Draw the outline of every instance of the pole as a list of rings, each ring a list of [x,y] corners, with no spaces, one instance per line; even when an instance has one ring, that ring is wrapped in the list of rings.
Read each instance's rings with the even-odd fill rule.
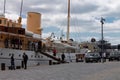
[[[4,0],[4,15],[5,17],[5,13],[6,5],[6,0]]]
[[[22,12],[23,0],[21,0],[21,4],[20,13],[20,18],[22,13]]]
[[[69,39],[69,33],[70,21],[70,0],[68,0],[68,16],[67,29],[67,42]]]
[[[103,23],[101,23],[101,39],[102,37],[101,42],[102,47],[101,50],[102,54],[103,52]]]
[[[103,41],[104,39],[103,39],[104,37],[103,37],[103,24],[104,24],[105,19],[101,17],[101,21],[100,22],[101,22],[101,53],[103,57],[104,47],[103,47],[104,41]],[[104,58],[102,57],[102,58]],[[103,60],[102,61],[103,61]]]

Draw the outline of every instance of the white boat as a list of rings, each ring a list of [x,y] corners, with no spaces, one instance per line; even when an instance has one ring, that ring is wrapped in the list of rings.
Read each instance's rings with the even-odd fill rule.
[[[27,25],[27,32],[23,27],[22,29],[21,18],[22,20],[21,15],[18,20],[18,21],[15,22],[6,18],[6,17],[1,15],[0,18],[0,64],[5,63],[5,65],[9,67],[10,65],[10,59],[12,54],[14,54],[15,60],[15,66],[21,66],[22,64],[22,56],[24,52],[28,55],[28,66],[32,66],[44,64],[49,64],[51,60],[54,62],[60,62],[61,54],[64,53],[65,53],[66,59],[64,60],[68,62],[73,61],[75,61],[76,57],[76,54],[78,54],[80,49],[79,44],[73,41],[58,40],[50,39],[52,38],[43,39],[41,38],[42,30],[40,27],[40,23],[41,19],[39,19],[41,16],[41,14],[36,12],[28,12]],[[57,55],[55,58],[52,54],[52,51],[54,47],[57,49]],[[36,20],[39,20],[38,23],[36,23]],[[68,35],[67,37],[69,38]],[[32,15],[32,19],[31,17]]]
[[[22,21],[21,14],[20,12],[20,15],[20,16],[17,21],[13,21],[5,17],[5,9],[4,10],[4,14],[1,14],[0,17],[0,64],[4,63],[6,67],[9,66],[10,66],[10,59],[12,54],[14,54],[15,60],[15,66],[21,66],[22,64],[22,57],[23,53],[25,53],[27,54],[29,59],[28,60],[28,66],[32,66],[44,64],[49,64],[50,60],[56,61],[60,61],[58,59],[53,57],[50,55],[43,52],[43,53],[39,51],[43,51],[40,49],[43,49],[44,43],[42,41],[43,39],[41,37],[41,30],[40,26],[41,18],[40,19],[41,15],[42,14],[35,12],[28,12],[27,23],[27,30],[24,29],[26,28],[22,28],[21,19]],[[23,0],[20,1],[22,1],[21,4],[21,10],[22,10],[22,8]],[[5,4],[6,0],[4,0],[4,8],[5,8]],[[36,20],[39,20],[37,24],[36,21]],[[33,18],[30,17],[32,16]],[[22,11],[19,11],[21,12],[22,12]],[[32,20],[32,23],[31,22]],[[32,28],[31,26],[32,25]],[[32,30],[34,31],[31,31]]]

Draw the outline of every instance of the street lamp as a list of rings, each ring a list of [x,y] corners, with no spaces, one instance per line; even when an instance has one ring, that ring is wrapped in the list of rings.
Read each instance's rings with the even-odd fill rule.
[[[102,16],[100,21],[101,23],[101,53],[103,56],[103,43],[104,45],[103,36],[103,25],[105,20]]]

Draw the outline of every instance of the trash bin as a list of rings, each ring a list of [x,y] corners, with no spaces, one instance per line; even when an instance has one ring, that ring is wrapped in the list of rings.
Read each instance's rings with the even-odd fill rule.
[[[1,63],[1,70],[5,70],[5,63]]]
[[[49,60],[49,65],[52,65],[52,60]]]

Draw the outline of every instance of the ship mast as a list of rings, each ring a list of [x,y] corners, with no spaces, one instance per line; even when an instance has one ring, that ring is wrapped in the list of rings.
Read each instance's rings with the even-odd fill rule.
[[[69,39],[69,34],[70,28],[69,30],[70,24],[70,0],[68,0],[68,15],[67,28],[67,42]]]
[[[6,5],[6,0],[4,0],[4,12],[3,13],[5,17],[5,13]]]
[[[23,0],[21,0],[21,4],[20,13],[20,18],[22,13],[22,12]]]
[[[21,16],[22,12],[23,0],[21,0],[21,4],[20,13],[18,20],[18,23],[21,24],[22,20]]]

